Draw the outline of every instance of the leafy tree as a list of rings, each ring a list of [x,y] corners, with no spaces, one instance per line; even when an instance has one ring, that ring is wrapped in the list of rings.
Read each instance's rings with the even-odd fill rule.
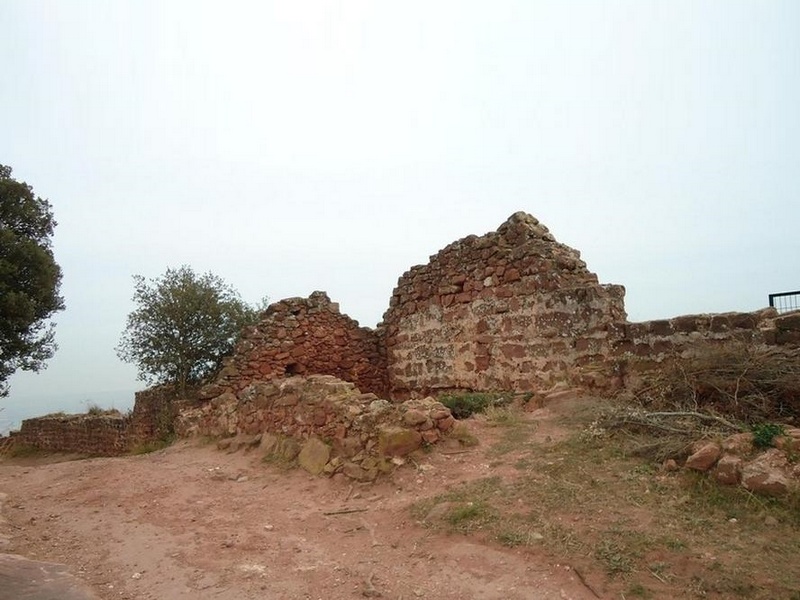
[[[258,312],[241,300],[237,292],[220,278],[210,273],[198,275],[188,265],[169,270],[160,278],[148,281],[140,275],[134,275],[135,288],[133,300],[139,306],[127,316],[127,324],[116,352],[123,361],[138,365],[140,379],[156,384],[173,383],[181,393],[189,385],[197,384],[216,373],[221,366],[222,359],[231,352],[243,327],[255,322]]]
[[[64,309],[64,301],[60,295],[61,269],[55,261],[51,247],[51,239],[56,225],[49,202],[36,196],[30,186],[11,177],[12,168],[0,164],[0,397],[8,395],[7,379],[17,370],[40,371],[56,349],[53,324],[46,321],[56,312]]]

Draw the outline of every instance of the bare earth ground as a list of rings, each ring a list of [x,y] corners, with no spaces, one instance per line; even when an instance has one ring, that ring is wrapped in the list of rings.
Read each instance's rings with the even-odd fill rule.
[[[54,456],[0,461],[0,551],[63,564],[102,599],[154,600],[339,599],[365,598],[410,599],[633,599],[692,598],[714,600],[800,600],[800,491],[779,499],[757,497],[738,486],[720,487],[704,475],[688,471],[666,472],[636,452],[654,441],[649,435],[617,435],[597,429],[595,420],[605,401],[562,393],[542,408],[495,411],[466,421],[479,446],[463,446],[470,436],[460,435],[414,457],[375,484],[354,484],[339,474],[330,479],[264,462],[258,452],[229,454],[217,450],[214,443],[185,442],[147,455],[55,462]],[[21,600],[4,594],[4,564],[0,553],[0,600]],[[27,600],[66,600],[63,595],[22,596]]]
[[[313,477],[300,470],[285,471],[263,462],[258,454],[225,454],[211,444],[201,445],[185,442],[148,455],[55,462],[17,459],[0,462],[0,492],[7,493],[4,509],[12,552],[36,559],[64,563],[102,599],[164,599],[183,598],[224,600],[261,599],[342,599],[377,597],[396,599],[591,599],[597,597],[572,567],[533,547],[511,548],[478,538],[438,532],[417,522],[408,508],[416,501],[450,491],[456,483],[501,474],[504,468],[486,455],[497,432],[478,423],[472,426],[482,443],[476,448],[445,454],[447,448],[425,454],[374,485],[354,484],[346,479]],[[549,440],[559,433],[546,411],[538,413],[539,425],[531,434]]]

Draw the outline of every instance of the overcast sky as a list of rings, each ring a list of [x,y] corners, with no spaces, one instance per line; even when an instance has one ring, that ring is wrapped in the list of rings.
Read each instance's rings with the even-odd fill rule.
[[[0,161],[52,203],[59,224],[54,241],[67,309],[56,316],[59,350],[44,373],[14,375],[8,406],[47,396],[54,408],[61,397],[140,388],[134,367],[119,362],[114,349],[132,306],[133,274],[155,277],[181,264],[222,276],[250,303],[326,290],[343,311],[370,327],[380,320],[399,276],[455,239],[496,229],[511,213],[524,209],[546,223],[558,240],[580,250],[602,282],[625,284],[630,320],[762,308],[770,292],[800,289],[798,228],[800,216],[800,1],[626,1],[274,2],[3,0],[0,4],[2,79],[0,95]]]

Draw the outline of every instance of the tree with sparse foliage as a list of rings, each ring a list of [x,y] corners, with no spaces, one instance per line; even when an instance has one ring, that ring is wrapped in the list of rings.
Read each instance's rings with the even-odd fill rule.
[[[49,202],[35,195],[30,186],[11,177],[12,168],[0,164],[0,397],[8,394],[8,379],[16,370],[38,371],[45,367],[45,362],[56,351],[53,324],[47,322],[54,313],[64,309],[63,299],[60,295],[61,269],[55,261],[51,246],[51,240],[56,224]]]
[[[198,384],[215,374],[220,369],[223,358],[230,354],[243,328],[255,322],[258,312],[240,299],[238,293],[220,278],[210,273],[198,275],[188,265],[175,269],[168,269],[162,277],[148,281],[140,275],[134,275],[135,289],[133,299],[138,307],[129,314],[117,353],[121,360],[137,364],[140,379],[157,384],[174,384],[181,393],[187,386]]]

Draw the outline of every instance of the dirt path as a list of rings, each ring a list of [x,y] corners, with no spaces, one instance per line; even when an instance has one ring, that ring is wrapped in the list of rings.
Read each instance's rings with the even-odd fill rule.
[[[407,509],[415,500],[441,492],[461,480],[491,474],[484,445],[468,453],[447,455],[434,451],[416,467],[407,465],[375,485],[352,485],[349,480],[317,478],[300,471],[283,472],[262,462],[256,454],[226,454],[211,447],[183,443],[149,455],[85,460],[28,466],[0,462],[0,491],[7,494],[4,511],[13,552],[37,559],[64,563],[104,599],[167,600],[177,598],[226,600],[259,599],[344,599],[372,597],[395,599],[595,599],[569,566],[554,564],[532,550],[514,550],[464,537],[435,534],[414,521]],[[327,514],[348,509],[360,512]]]

